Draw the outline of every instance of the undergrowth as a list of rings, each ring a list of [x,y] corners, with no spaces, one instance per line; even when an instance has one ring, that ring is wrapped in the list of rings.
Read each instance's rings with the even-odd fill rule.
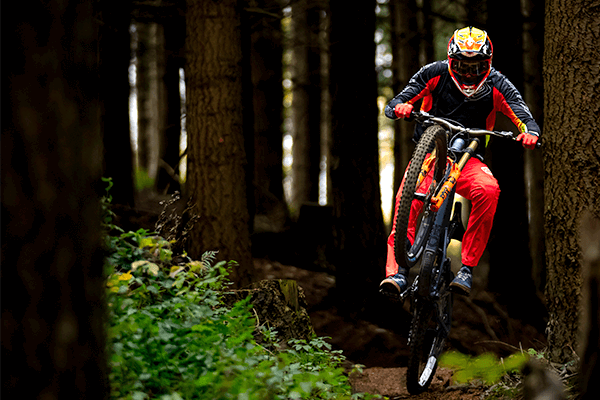
[[[457,384],[471,384],[482,385],[488,388],[481,399],[492,400],[524,399],[524,387],[528,386],[530,392],[529,399],[534,392],[544,392],[544,396],[548,396],[550,392],[557,399],[570,399],[574,400],[580,398],[577,386],[577,368],[574,361],[561,365],[548,361],[543,351],[531,349],[516,352],[505,358],[500,358],[488,352],[477,356],[471,356],[455,351],[443,353],[439,360],[440,366],[453,370],[452,380]],[[526,380],[530,380],[527,386]]]
[[[310,340],[291,340],[287,344],[277,343],[275,331],[262,329],[266,345],[258,345],[254,338],[255,322],[249,297],[227,308],[222,301],[222,293],[229,287],[228,271],[235,263],[215,262],[215,252],[206,252],[200,260],[192,260],[183,253],[177,257],[178,263],[174,264],[171,242],[156,234],[143,229],[128,233],[112,224],[109,189],[112,183],[107,179],[108,189],[103,201],[103,217],[108,254],[105,261],[109,316],[107,328],[111,394],[112,399],[215,399],[353,399],[378,397],[366,394],[354,394],[341,364],[345,359],[341,352],[332,350],[324,338],[315,337]]]

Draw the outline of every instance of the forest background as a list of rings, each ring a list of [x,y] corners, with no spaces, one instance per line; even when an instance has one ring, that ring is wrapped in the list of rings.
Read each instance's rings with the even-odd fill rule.
[[[335,295],[340,311],[353,316],[384,312],[386,305],[376,292],[384,273],[385,251],[393,195],[412,152],[412,127],[407,123],[386,121],[380,109],[424,63],[445,58],[445,46],[454,29],[470,24],[487,30],[494,44],[493,66],[507,76],[521,92],[542,129],[542,151],[526,151],[511,141],[491,141],[486,158],[503,191],[486,257],[490,267],[487,285],[510,314],[547,333],[549,357],[560,363],[573,359],[579,341],[582,283],[579,225],[585,212],[600,216],[599,89],[600,32],[599,3],[592,0],[566,1],[431,1],[369,0],[350,5],[341,1],[107,1],[23,2],[3,30],[14,35],[3,48],[2,97],[2,281],[12,292],[2,291],[2,354],[27,359],[26,368],[92,372],[100,367],[102,337],[102,254],[100,245],[98,203],[104,190],[101,176],[113,178],[112,200],[126,214],[139,213],[178,190],[193,203],[198,217],[186,249],[192,258],[208,250],[219,250],[219,257],[240,263],[232,275],[238,287],[253,281],[253,257],[269,258],[308,269],[330,271],[335,277]],[[22,382],[23,369],[3,370],[3,381]],[[515,129],[500,118],[498,129]]]

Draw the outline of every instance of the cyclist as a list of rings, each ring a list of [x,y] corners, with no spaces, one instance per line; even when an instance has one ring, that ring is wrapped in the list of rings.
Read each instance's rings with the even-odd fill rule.
[[[469,127],[493,130],[497,111],[506,114],[518,128],[520,133],[517,138],[525,148],[534,149],[541,131],[516,88],[508,80],[491,66],[493,51],[492,43],[485,31],[469,26],[455,31],[448,43],[447,58],[424,66],[413,76],[406,87],[388,103],[384,112],[389,119],[409,118],[415,102],[422,99],[421,110],[437,116],[451,119]],[[456,185],[456,192],[472,202],[472,207],[467,228],[462,241],[462,267],[451,284],[451,290],[464,295],[469,295],[472,284],[472,269],[478,264],[489,238],[500,192],[497,180],[483,161],[485,146],[480,146],[472,158],[467,163]],[[394,297],[406,289],[408,270],[397,265],[394,255],[395,217],[387,245],[386,279],[381,282],[379,290]],[[420,202],[414,200],[407,235],[410,242],[414,242],[417,215]],[[418,141],[424,129],[418,124],[415,129],[414,139]],[[396,197],[396,215],[402,190],[402,183]],[[429,185],[431,177],[421,185]]]

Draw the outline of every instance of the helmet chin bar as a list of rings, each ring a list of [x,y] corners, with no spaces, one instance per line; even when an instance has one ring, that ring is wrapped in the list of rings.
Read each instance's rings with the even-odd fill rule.
[[[473,96],[471,95],[475,94],[477,88],[473,85],[469,86],[466,86],[462,88],[459,87],[459,88],[463,94],[464,94],[468,97]]]
[[[471,97],[482,87],[486,80],[489,75],[489,70],[481,79],[479,83],[470,85],[461,82],[457,76],[453,72],[449,67],[449,70],[452,80],[460,91],[467,97]]]
[[[486,79],[485,78],[477,85],[461,85],[453,76],[452,79],[453,81],[457,87],[466,97],[470,97],[476,93],[481,87],[484,83]]]

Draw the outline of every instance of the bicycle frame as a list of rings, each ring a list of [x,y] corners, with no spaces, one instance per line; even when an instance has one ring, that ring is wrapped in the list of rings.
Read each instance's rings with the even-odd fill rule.
[[[449,263],[447,272],[444,268],[434,269],[438,265],[445,266],[447,259],[447,248],[449,243],[456,228],[462,224],[461,209],[460,203],[456,203],[454,211],[454,218],[450,219],[450,206],[453,202],[455,194],[453,189],[435,215],[431,228],[424,228],[430,234],[421,259],[421,271],[413,283],[406,291],[402,293],[400,299],[403,300],[408,296],[418,294],[419,297],[435,300],[441,295],[442,278],[449,272]],[[433,275],[435,278],[433,284],[429,278]],[[426,224],[431,223],[431,221],[422,221]],[[436,263],[436,260],[441,260],[441,262]]]
[[[421,232],[429,236],[426,247],[422,254],[421,269],[432,266],[437,256],[441,254],[442,264],[445,259],[447,246],[454,230],[461,222],[457,221],[450,226],[450,209],[448,205],[453,203],[455,191],[455,186],[465,165],[478,148],[480,142],[477,136],[490,135],[514,139],[512,132],[465,128],[442,118],[435,117],[423,112],[415,112],[412,116],[421,122],[435,123],[443,127],[446,131],[448,138],[454,138],[464,134],[469,140],[459,139],[463,142],[449,148],[452,155],[462,153],[460,160],[454,160],[449,156],[449,165],[443,179],[439,182],[432,195],[427,212],[435,213],[436,217],[431,228],[427,226]],[[417,188],[433,166],[432,160],[428,159],[420,173]],[[440,241],[444,229],[448,231],[451,227],[451,236],[446,235],[445,240]],[[420,296],[427,296],[427,289],[423,286],[419,291]],[[415,199],[425,200],[426,195],[415,193]],[[432,222],[426,219],[425,224],[429,224]]]
[[[420,113],[416,116],[436,123],[446,128],[448,137],[464,134],[470,139],[448,150],[458,153],[462,152],[461,158],[457,161],[448,156],[448,167],[443,179],[438,184],[431,198],[428,212],[435,213],[432,227],[423,229],[424,234],[429,236],[421,259],[420,280],[417,286],[417,292],[419,296],[433,300],[439,298],[442,287],[442,279],[447,272],[443,270],[447,262],[447,249],[455,229],[462,224],[460,203],[455,207],[454,220],[450,220],[450,211],[454,202],[455,192],[455,186],[466,164],[478,148],[480,142],[477,137],[469,138],[473,136],[490,135],[513,138],[512,132],[502,132],[465,128],[451,123],[445,119],[437,118],[425,113]],[[432,162],[430,160],[424,167],[419,177],[419,184],[430,171]],[[435,282],[429,281],[432,276],[436,278]],[[432,223],[426,219],[425,224]],[[422,196],[415,194],[416,199]]]

